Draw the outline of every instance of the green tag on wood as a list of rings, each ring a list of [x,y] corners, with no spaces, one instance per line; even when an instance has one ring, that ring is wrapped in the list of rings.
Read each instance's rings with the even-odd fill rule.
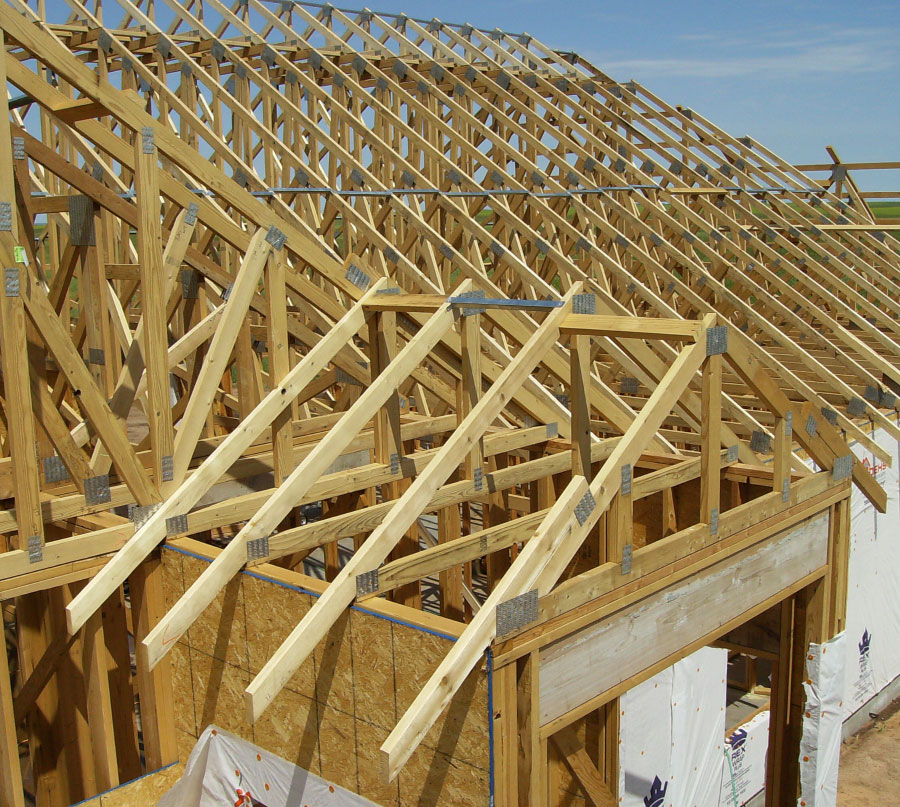
[[[14,246],[14,256],[16,263],[27,264],[27,260],[25,248],[21,246]]]

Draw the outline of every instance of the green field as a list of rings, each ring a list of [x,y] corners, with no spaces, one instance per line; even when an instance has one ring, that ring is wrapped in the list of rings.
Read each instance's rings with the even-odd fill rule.
[[[900,202],[895,202],[891,201],[885,202],[872,201],[869,205],[876,219],[893,218],[900,218]]]

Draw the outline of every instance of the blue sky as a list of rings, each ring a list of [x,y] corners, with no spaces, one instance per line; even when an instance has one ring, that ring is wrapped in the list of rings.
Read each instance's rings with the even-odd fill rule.
[[[495,2],[430,0],[407,2],[404,10],[411,15],[530,33],[551,46],[581,53],[602,70],[622,82],[633,77],[670,103],[690,106],[734,135],[750,134],[778,154],[796,163],[827,162],[826,145],[833,145],[844,162],[900,160],[900,2],[812,0],[717,2],[698,0],[640,0],[600,3],[583,0],[502,0]],[[857,172],[856,180],[865,189],[900,190],[900,171],[883,172]],[[400,0],[370,0],[372,10],[392,10]]]

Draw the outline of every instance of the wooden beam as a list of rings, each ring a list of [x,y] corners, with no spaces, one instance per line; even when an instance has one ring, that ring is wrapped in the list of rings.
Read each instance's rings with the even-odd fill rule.
[[[292,401],[328,364],[346,341],[365,324],[365,311],[359,302],[331,330],[241,424],[240,428],[231,433],[190,477],[173,492],[110,563],[67,605],[67,620],[70,632],[76,631],[87,619],[118,587],[137,566],[166,535],[168,518],[186,514],[218,480],[222,474]],[[379,284],[373,284],[372,295],[379,289]]]
[[[496,607],[502,602],[524,593],[536,585],[539,592],[548,590],[556,581],[590,530],[608,506],[619,486],[622,466],[635,461],[705,359],[705,345],[694,345],[685,348],[588,487],[583,476],[573,477],[534,535],[493,590],[462,636],[453,646],[381,747],[383,773],[388,780],[393,779],[458,689],[496,633]],[[587,493],[591,494],[593,507],[583,521],[575,519],[575,505],[583,505]]]
[[[373,416],[397,387],[426,356],[452,324],[453,314],[447,307],[433,315],[426,324],[407,344],[377,379],[308,455],[240,531],[224,550],[175,604],[147,638],[145,644],[151,665],[157,663],[204,610],[221,589],[248,560],[248,544],[250,540],[267,539],[294,505],[341,453],[357,433]]]
[[[246,689],[247,716],[254,721],[271,702],[286,682],[356,595],[356,575],[375,569],[381,563],[406,529],[414,522],[425,503],[463,459],[513,394],[529,375],[541,356],[558,337],[558,323],[569,311],[573,294],[580,290],[577,283],[566,297],[567,305],[552,312],[536,330],[534,334],[441,448],[436,456],[392,508],[389,515],[358,550]],[[472,620],[484,621],[484,607]],[[526,555],[533,542],[522,553]]]
[[[205,421],[208,415],[240,330],[250,305],[250,300],[257,291],[258,283],[272,248],[265,230],[259,228],[254,235],[237,272],[223,311],[199,375],[191,391],[187,407],[177,431],[174,444],[174,462],[173,481],[176,486],[182,483]]]

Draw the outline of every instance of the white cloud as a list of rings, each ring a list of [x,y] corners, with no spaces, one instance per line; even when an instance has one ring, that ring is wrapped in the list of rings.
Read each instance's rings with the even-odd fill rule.
[[[721,79],[746,76],[811,75],[881,72],[897,64],[897,49],[887,32],[875,29],[857,28],[811,31],[806,38],[799,38],[792,32],[790,36],[779,36],[777,31],[762,33],[752,38],[700,33],[682,35],[679,39],[689,46],[684,54],[611,60],[599,57],[595,63],[606,72],[640,78],[647,76],[668,76]]]

